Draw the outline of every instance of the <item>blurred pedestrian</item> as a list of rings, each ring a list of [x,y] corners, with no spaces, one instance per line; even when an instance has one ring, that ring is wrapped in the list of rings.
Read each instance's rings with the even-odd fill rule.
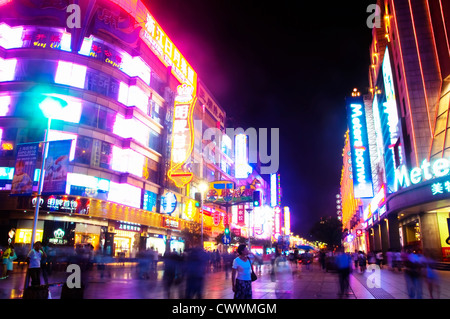
[[[40,243],[39,241],[34,244],[33,249],[31,249],[27,256],[28,264],[28,272],[27,276],[31,278],[31,285],[34,286],[39,286],[41,282],[40,280],[41,266],[41,262],[42,258],[46,258],[46,254],[45,253],[42,249],[41,242]]]
[[[378,251],[375,255],[376,263],[377,267],[378,265],[380,269],[382,269],[383,261],[384,258],[383,255],[382,251]]]
[[[202,249],[198,248],[194,248],[187,252],[186,265],[185,271],[186,279],[186,299],[194,299],[192,298],[203,299],[203,291],[205,275],[206,268],[208,263],[208,259],[206,253]]]
[[[0,279],[5,279],[9,277],[9,275],[13,270],[13,261],[18,258],[15,252],[14,247],[11,243],[3,253],[2,260],[2,267],[3,265],[2,272],[2,276]]]
[[[364,252],[360,251],[358,257],[358,261],[360,269],[360,272],[363,273],[366,271],[367,263],[367,258]]]
[[[321,269],[324,271],[326,271],[326,254],[324,250],[322,248],[319,253],[319,262],[321,266]]]
[[[358,259],[358,257],[359,255],[357,251],[355,249],[355,251],[352,255],[352,259],[354,263],[354,269],[357,270],[358,268],[359,263],[358,262],[359,257]]]
[[[249,252],[245,244],[242,244],[238,246],[237,252],[239,256],[233,260],[232,271],[232,289],[234,293],[234,299],[252,299],[252,280],[251,282],[252,265],[248,256]]]
[[[232,254],[230,254],[227,250],[223,255],[223,260],[225,272],[225,279],[227,279],[229,278],[229,274],[232,266],[233,260],[234,259]]]
[[[41,246],[41,248],[44,253],[43,257],[41,259],[41,267],[42,275],[44,279],[45,284],[48,285],[48,265],[47,261],[48,255],[48,245],[46,241],[44,241],[44,242]]]
[[[386,253],[386,263],[388,267],[389,270],[393,270],[394,268],[394,254],[392,250],[393,249],[389,249]]]
[[[179,271],[179,260],[178,255],[175,251],[173,252],[172,252],[168,251],[164,256],[164,273],[163,278],[164,288],[166,293],[167,299],[170,299],[171,295],[171,289],[172,285],[174,285],[178,279]]]
[[[408,295],[410,299],[422,299],[422,269],[421,258],[417,252],[410,250],[408,250],[406,254],[403,255],[403,263],[405,267],[405,278],[407,289]]]
[[[367,260],[369,265],[375,264],[376,262],[376,260],[375,253],[371,251],[367,254]]]
[[[342,248],[336,257],[336,264],[339,277],[339,282],[340,294],[339,294],[341,298],[346,294],[348,294],[350,286],[349,285],[349,278],[352,266],[352,260],[349,254],[345,253],[343,249]]]
[[[430,296],[431,299],[435,299],[435,297],[440,298],[440,280],[439,276],[437,272],[434,268],[435,260],[433,259],[430,251],[425,251],[424,254],[422,261],[422,265],[424,266],[425,270],[425,277],[428,289]]]
[[[288,260],[285,256],[278,256],[274,264],[275,268],[274,271],[276,283],[275,288],[275,294],[277,299],[291,299],[293,291],[293,281],[294,283],[293,273],[292,269]]]

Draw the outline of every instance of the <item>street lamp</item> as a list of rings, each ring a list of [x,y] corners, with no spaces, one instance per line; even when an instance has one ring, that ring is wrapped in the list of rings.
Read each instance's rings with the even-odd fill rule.
[[[203,226],[203,221],[204,217],[203,212],[203,205],[205,197],[205,193],[206,193],[209,187],[207,183],[205,182],[201,182],[199,186],[199,188],[201,195],[201,241],[202,249],[204,249],[204,243],[203,239],[204,235]]]
[[[39,105],[39,107],[42,111],[45,117],[47,117],[47,129],[46,129],[43,143],[44,145],[42,160],[39,178],[35,211],[33,227],[31,239],[31,246],[30,250],[32,249],[36,238],[38,218],[39,216],[39,209],[43,184],[45,164],[45,160],[48,152],[48,143],[49,133],[51,125],[51,121],[52,117],[57,118],[59,114],[67,104],[67,102],[61,99],[54,97],[47,96]]]

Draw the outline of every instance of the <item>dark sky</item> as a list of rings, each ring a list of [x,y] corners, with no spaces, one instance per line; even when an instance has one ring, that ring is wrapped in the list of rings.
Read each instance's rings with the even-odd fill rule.
[[[281,184],[283,192],[282,205],[291,207],[292,232],[306,238],[313,224],[323,216],[336,216],[336,195],[339,191],[342,165],[342,152],[346,127],[345,98],[357,86],[363,94],[367,93],[371,31],[365,23],[368,17],[367,6],[376,0],[336,1],[311,1],[197,0],[147,0],[149,10],[217,100],[239,128],[280,128],[280,164]]]

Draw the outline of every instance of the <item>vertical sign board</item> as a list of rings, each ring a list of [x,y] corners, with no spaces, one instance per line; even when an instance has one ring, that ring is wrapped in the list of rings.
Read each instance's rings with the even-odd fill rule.
[[[270,175],[270,206],[273,207],[277,206],[277,173],[276,175],[275,173]]]
[[[45,168],[44,181],[43,185],[42,194],[66,194],[66,188],[67,176],[70,152],[72,143],[72,140],[60,140],[56,141],[49,142],[48,149],[48,153],[45,162]]]
[[[31,143],[29,144],[23,144],[17,145],[17,153],[14,173],[12,182],[11,195],[32,195],[33,178],[36,166],[36,161],[38,156],[39,148],[39,143]]]
[[[173,181],[177,187],[181,188],[190,183],[194,175],[186,166],[193,150],[194,144],[194,135],[193,116],[194,106],[197,98],[195,96],[194,87],[184,84],[177,87],[177,95],[175,98],[174,114],[173,119],[172,140],[171,157],[170,168],[168,172],[169,179]]]
[[[291,230],[290,219],[290,211],[289,207],[285,206],[283,210],[284,210],[284,221],[285,235],[290,235]]]
[[[354,192],[355,198],[369,198],[373,197],[373,192],[372,175],[370,162],[369,145],[364,103],[362,97],[352,97],[347,99],[347,116],[349,131],[352,166],[353,176]]]
[[[382,66],[382,75],[377,84],[380,91],[377,92],[376,99],[377,103],[374,103],[374,113],[376,113],[377,119],[377,129],[379,132],[380,138],[378,143],[382,143],[381,147],[383,150],[387,189],[388,193],[394,189],[395,175],[395,170],[402,162],[402,155],[403,151],[398,143],[401,136],[400,123],[398,113],[393,76],[388,47],[386,49]]]

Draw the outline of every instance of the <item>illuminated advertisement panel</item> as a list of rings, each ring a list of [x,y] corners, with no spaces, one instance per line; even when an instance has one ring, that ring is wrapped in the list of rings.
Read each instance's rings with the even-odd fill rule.
[[[281,234],[281,211],[280,207],[275,207],[274,210],[274,232],[273,230],[274,238],[277,239]]]
[[[290,235],[291,230],[290,219],[290,211],[289,207],[284,207],[284,223],[285,235]]]
[[[390,193],[394,190],[395,176],[395,170],[402,162],[402,146],[400,142],[401,133],[397,107],[393,76],[388,48],[386,48],[382,68],[382,76],[377,83],[378,89],[376,97],[377,103],[374,103],[374,113],[376,113],[379,121],[377,127],[379,139],[383,151],[386,180],[387,192]]]
[[[369,145],[364,103],[362,97],[353,97],[347,99],[347,116],[349,131],[353,178],[354,190],[355,198],[368,198],[373,197],[373,192],[372,175],[370,161]]]
[[[247,178],[252,171],[251,166],[248,165],[247,142],[247,136],[243,134],[240,134],[235,136],[235,178]]]
[[[193,173],[188,170],[185,166],[186,162],[190,157],[193,150],[194,142],[193,112],[196,99],[194,96],[194,88],[185,84],[178,86],[175,102],[173,119],[172,140],[171,157],[170,168],[168,172],[169,179],[173,181],[177,187],[181,188],[190,183],[193,177]]]
[[[270,179],[270,201],[271,205],[269,206],[273,207],[277,206],[277,174],[271,174]]]
[[[153,17],[152,17],[148,11],[145,22],[145,26],[142,30],[140,36],[141,38],[166,67],[171,67],[172,74],[182,83],[187,83],[196,89],[197,81],[197,74],[192,68],[173,43],[167,36]]]

